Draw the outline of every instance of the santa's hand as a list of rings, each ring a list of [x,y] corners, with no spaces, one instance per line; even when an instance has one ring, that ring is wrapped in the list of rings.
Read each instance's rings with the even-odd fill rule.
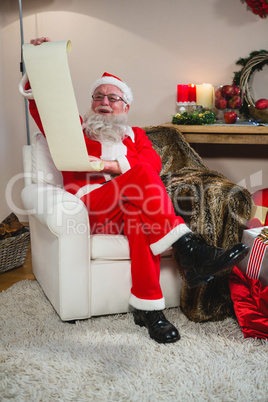
[[[120,174],[122,173],[118,162],[116,160],[114,161],[106,161],[96,157],[89,155],[89,161],[92,162],[102,162],[104,165],[104,167],[102,171],[103,172],[107,173]]]
[[[34,97],[31,89],[27,89],[26,91],[25,87],[28,81],[28,77],[26,72],[21,79],[19,85],[19,90],[22,95],[27,99],[32,100],[34,100]],[[48,42],[53,41],[48,37],[39,37],[41,38],[32,39],[29,44],[33,44],[35,46],[40,45],[44,42]]]
[[[101,159],[91,155],[89,155],[89,161],[92,162],[102,162],[102,160]]]
[[[34,46],[39,45],[40,45],[45,42],[48,42],[53,41],[48,37],[39,37],[41,38],[36,38],[31,40],[30,43],[31,44],[36,45]]]

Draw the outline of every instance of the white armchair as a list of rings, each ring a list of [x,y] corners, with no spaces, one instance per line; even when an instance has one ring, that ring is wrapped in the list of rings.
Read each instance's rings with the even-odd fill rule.
[[[129,254],[128,241],[124,235],[90,235],[88,214],[85,206],[77,197],[67,192],[63,188],[61,173],[57,170],[51,158],[46,140],[41,133],[37,133],[33,136],[31,145],[23,147],[23,157],[25,177],[25,186],[22,192],[22,198],[25,209],[28,210],[31,239],[33,273],[47,297],[63,321],[89,318],[93,316],[122,313],[130,311],[129,300],[131,285],[130,259]],[[161,268],[160,281],[163,293],[166,300],[166,307],[174,307],[179,306],[180,292],[182,281],[170,248],[161,257]]]

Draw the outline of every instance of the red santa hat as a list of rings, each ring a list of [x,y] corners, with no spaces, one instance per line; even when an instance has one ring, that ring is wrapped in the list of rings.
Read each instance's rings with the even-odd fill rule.
[[[124,100],[128,103],[126,104],[131,104],[133,100],[133,95],[131,90],[127,85],[127,84],[117,77],[106,72],[105,72],[100,79],[99,79],[92,85],[91,90],[91,94],[92,96],[96,88],[100,86],[100,85],[107,84],[113,85],[119,88],[122,92],[124,96]]]

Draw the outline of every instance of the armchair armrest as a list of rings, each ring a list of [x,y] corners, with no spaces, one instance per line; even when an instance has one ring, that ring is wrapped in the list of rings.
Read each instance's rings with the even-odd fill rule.
[[[23,203],[29,214],[32,255],[33,273],[53,306],[62,320],[71,320],[91,317],[90,272],[90,253],[89,222],[87,210],[83,202],[73,195],[58,187],[43,183],[37,183],[25,187],[22,192]]]
[[[59,236],[70,234],[78,230],[77,225],[80,225],[79,233],[83,232],[88,238],[89,230],[89,222],[87,210],[83,202],[74,195],[59,187],[43,183],[27,185],[22,192],[22,198],[24,206],[30,216],[31,215],[43,225],[48,227],[50,231]],[[84,225],[83,231],[81,226],[82,222]]]

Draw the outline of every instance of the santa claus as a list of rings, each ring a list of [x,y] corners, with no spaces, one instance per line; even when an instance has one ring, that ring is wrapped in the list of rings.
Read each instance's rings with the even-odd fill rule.
[[[132,280],[129,302],[133,309],[135,324],[147,327],[151,338],[162,343],[174,342],[180,339],[179,331],[164,317],[165,302],[159,282],[161,253],[172,245],[177,262],[183,270],[186,282],[192,287],[213,278],[214,274],[233,265],[247,253],[247,247],[240,243],[228,250],[225,250],[208,245],[200,235],[191,232],[181,217],[175,215],[171,201],[160,178],[161,160],[142,128],[128,126],[127,117],[133,98],[131,89],[117,77],[105,72],[91,87],[92,105],[82,122],[85,141],[90,161],[103,161],[103,168],[102,172],[62,172],[65,188],[83,201],[88,210],[90,225],[92,233],[104,233],[108,234],[123,233],[128,239],[130,251]],[[29,109],[39,128],[45,135],[34,99],[29,99]],[[32,45],[39,45],[51,39],[47,38],[39,38],[31,41]],[[31,90],[28,82],[26,90]]]

